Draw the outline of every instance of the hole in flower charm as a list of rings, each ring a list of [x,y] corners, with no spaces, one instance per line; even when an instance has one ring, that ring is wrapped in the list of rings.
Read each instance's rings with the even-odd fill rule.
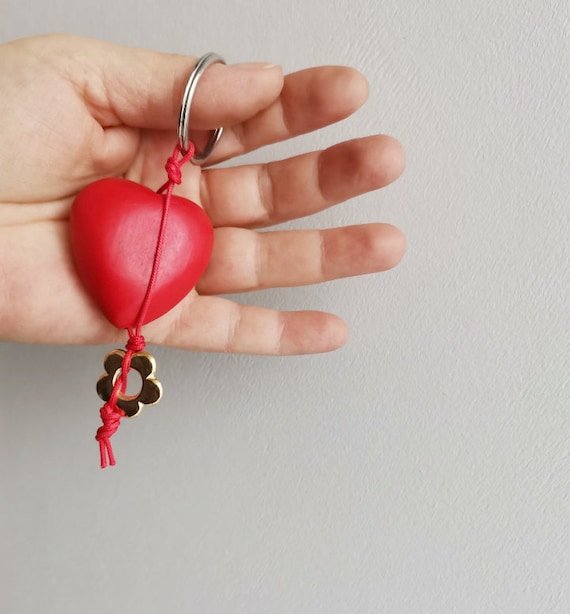
[[[130,364],[130,368],[138,372],[141,376],[142,386],[137,395],[128,395],[124,392],[119,391],[116,403],[117,407],[124,412],[125,416],[132,417],[138,414],[144,406],[157,404],[162,395],[162,387],[159,381],[155,378],[156,362],[153,356],[147,352],[142,351],[133,353]],[[116,382],[121,375],[123,362],[126,352],[117,348],[106,355],[104,363],[105,372],[99,379],[97,383],[97,392],[100,398],[106,402],[110,399]]]

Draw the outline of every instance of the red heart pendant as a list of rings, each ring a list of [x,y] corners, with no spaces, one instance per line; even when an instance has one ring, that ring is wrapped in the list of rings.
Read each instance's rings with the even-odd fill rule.
[[[72,206],[70,222],[72,248],[79,274],[88,292],[99,305],[110,322],[119,328],[133,328],[146,293],[153,264],[163,209],[164,197],[141,185],[124,179],[111,178],[101,180],[89,185],[79,193]],[[184,298],[196,284],[208,265],[213,245],[213,229],[208,217],[196,203],[172,195],[159,271],[145,319],[141,324],[148,323],[166,313]]]

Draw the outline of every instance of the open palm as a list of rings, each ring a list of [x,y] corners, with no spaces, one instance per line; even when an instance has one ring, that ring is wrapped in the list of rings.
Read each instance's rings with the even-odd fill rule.
[[[155,189],[165,181],[164,163],[176,142],[175,128],[184,85],[196,59],[125,47],[69,36],[46,36],[0,45],[0,222],[0,339],[36,343],[107,343],[124,341],[125,334],[111,325],[83,289],[72,260],[68,232],[69,211],[75,195],[90,182],[108,176],[126,177]],[[315,213],[359,194],[382,187],[400,176],[405,160],[400,144],[388,136],[371,136],[281,161],[205,170],[188,164],[183,170],[184,180],[175,192],[201,204],[215,227],[214,249],[209,267],[197,287],[172,311],[144,328],[147,341],[187,349],[268,354],[289,354],[327,351],[343,345],[347,335],[345,324],[332,314],[310,311],[282,312],[260,307],[239,305],[218,295],[276,287],[303,285],[388,269],[400,262],[406,244],[400,230],[382,223],[323,230],[257,232],[262,228]],[[226,160],[268,144],[317,129],[352,114],[366,99],[367,83],[357,71],[342,67],[312,68],[283,77],[279,67],[262,64],[226,66],[214,65],[205,72],[192,108],[192,137],[199,150],[213,127],[226,126],[224,134],[209,163]]]

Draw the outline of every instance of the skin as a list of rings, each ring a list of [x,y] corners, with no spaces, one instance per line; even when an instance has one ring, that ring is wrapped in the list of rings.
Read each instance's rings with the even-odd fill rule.
[[[33,343],[70,344],[124,343],[127,335],[110,324],[84,290],[74,268],[68,236],[68,218],[73,199],[84,186],[105,176],[125,177],[156,189],[165,181],[164,164],[177,140],[175,131],[183,88],[197,58],[125,47],[71,36],[51,35],[0,45],[0,258],[0,340]],[[142,329],[148,342],[189,350],[284,355],[324,352],[343,346],[349,334],[345,323],[332,314],[313,311],[281,312],[257,306],[241,305],[217,295],[315,283],[391,269],[401,260],[405,250],[405,237],[395,226],[377,223],[321,230],[269,231],[260,229],[313,214],[353,197],[388,185],[402,173],[406,159],[401,145],[390,136],[373,135],[280,161],[215,169],[186,165],[175,193],[200,203],[215,226],[215,242],[211,263],[196,289],[169,313]],[[225,126],[224,134],[208,164],[228,160],[271,143],[322,128],[354,113],[365,101],[369,90],[365,78],[354,69],[336,66],[312,68],[283,76],[280,67],[264,64],[216,65],[205,71],[192,106],[190,135],[200,151],[213,127]]]

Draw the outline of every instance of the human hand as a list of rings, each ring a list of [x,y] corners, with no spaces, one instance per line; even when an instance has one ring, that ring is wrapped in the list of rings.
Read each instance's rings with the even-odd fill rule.
[[[0,45],[0,217],[0,340],[36,343],[120,343],[126,334],[110,324],[84,290],[74,267],[68,235],[69,211],[74,198],[85,185],[107,176],[125,177],[156,190],[165,180],[164,164],[178,138],[175,131],[183,88],[196,58],[165,54],[69,36],[52,35]],[[144,327],[147,342],[191,350],[270,354],[293,354],[329,351],[342,345],[347,337],[347,326],[335,315],[312,311],[280,312],[262,307],[239,305],[219,295],[277,287],[304,285],[388,269],[396,265],[404,254],[405,241],[401,231],[387,224],[371,224],[324,230],[256,232],[261,228],[309,215],[355,196],[385,186],[402,174],[404,153],[398,142],[388,136],[370,136],[277,162],[208,170],[187,164],[177,194],[202,204],[216,230],[211,264],[193,292],[167,314]],[[279,67],[261,64],[224,66],[217,64],[207,69],[193,103],[191,138],[200,150],[212,128],[225,125],[225,131],[209,163],[230,159],[262,146],[321,128],[352,114],[367,99],[367,82],[357,71],[342,67],[311,68],[283,77]]]

